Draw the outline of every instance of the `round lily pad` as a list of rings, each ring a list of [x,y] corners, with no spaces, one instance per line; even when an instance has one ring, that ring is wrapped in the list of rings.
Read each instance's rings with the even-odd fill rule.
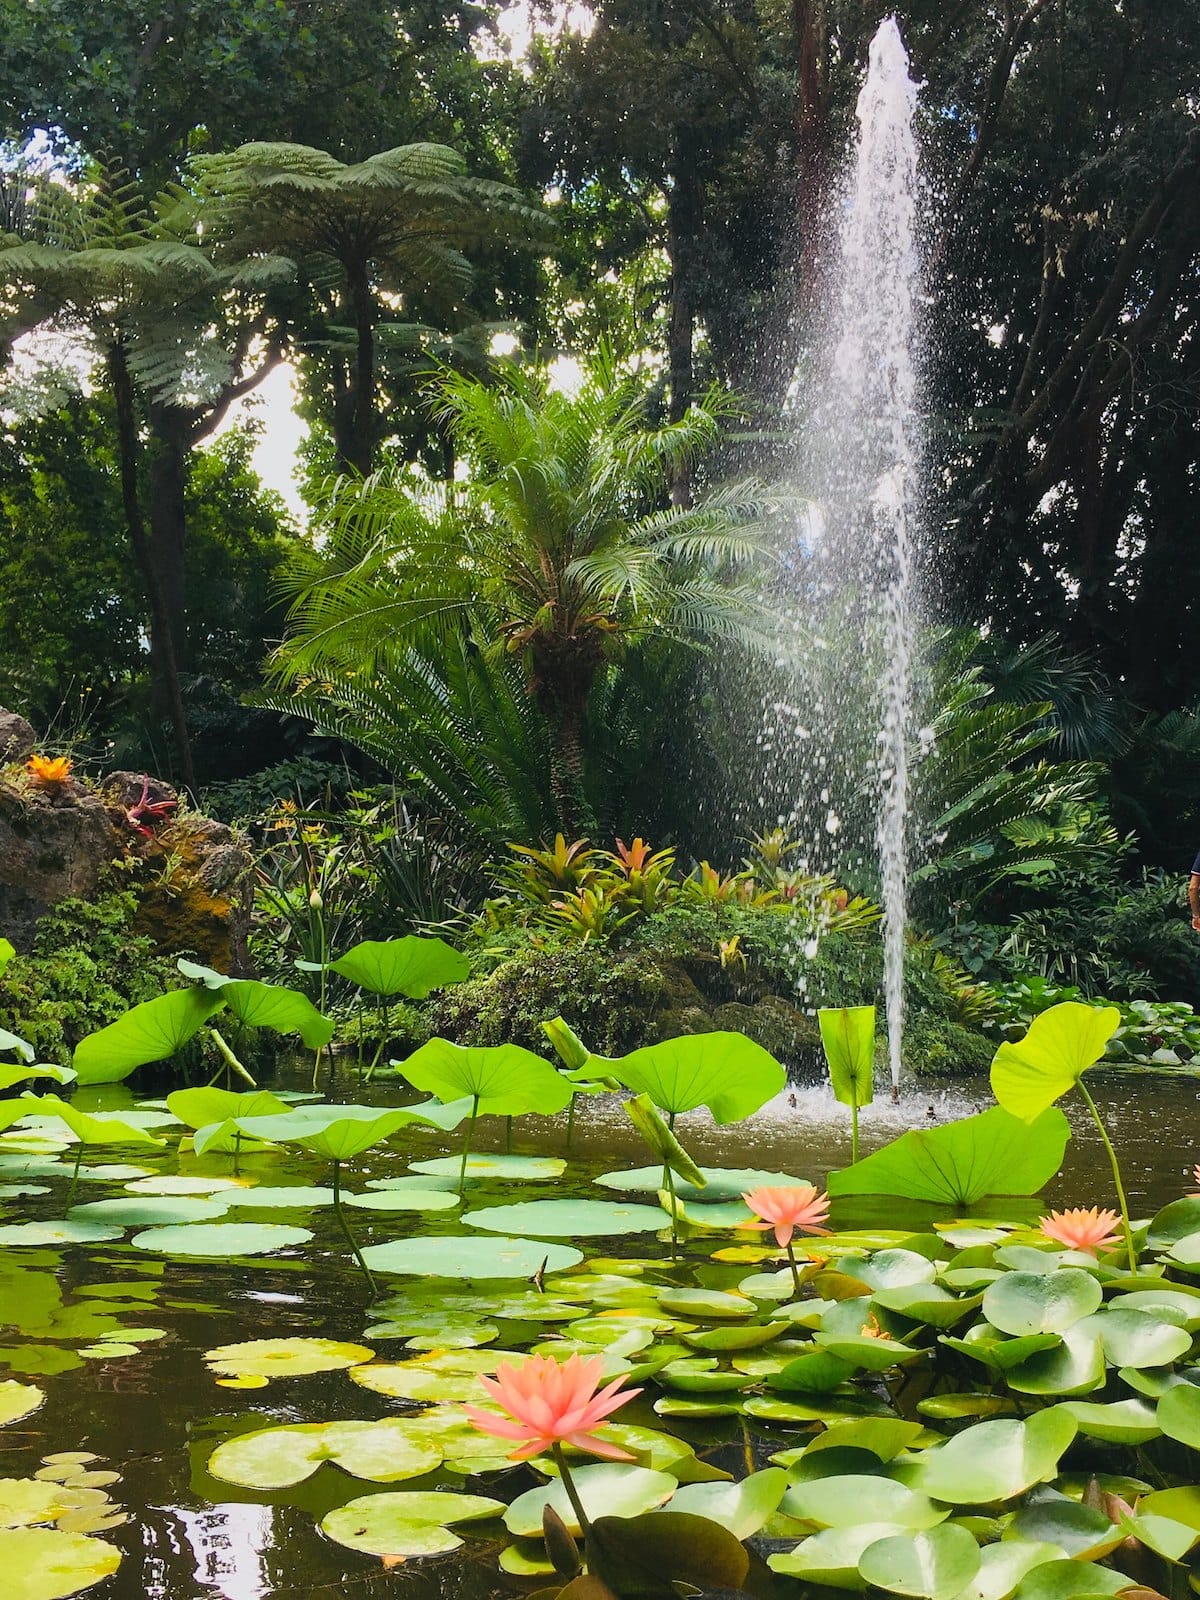
[[[55,1528],[24,1527],[0,1530],[0,1568],[4,1573],[5,1600],[64,1600],[112,1575],[118,1568],[121,1558],[119,1550],[105,1541]]]
[[[224,1200],[187,1197],[127,1196],[82,1204],[71,1208],[68,1216],[71,1221],[110,1223],[120,1227],[140,1227],[213,1221],[223,1216],[227,1208]]]
[[[388,1417],[378,1421],[348,1421],[275,1427],[235,1436],[217,1447],[207,1463],[212,1476],[250,1488],[268,1490],[290,1487],[310,1477],[326,1461],[338,1466],[353,1476],[377,1482],[392,1482],[420,1476],[438,1466],[444,1452],[427,1431],[413,1429],[405,1418]]]
[[[466,1177],[475,1179],[496,1178],[515,1181],[556,1179],[565,1171],[566,1163],[562,1158],[534,1157],[506,1154],[470,1153],[466,1165]],[[461,1156],[449,1156],[409,1162],[411,1172],[457,1179],[461,1166]]]
[[[501,1237],[431,1237],[401,1239],[367,1247],[361,1252],[369,1267],[378,1272],[470,1279],[507,1278],[528,1278],[541,1269],[551,1272],[578,1265],[583,1259],[583,1253],[575,1248],[530,1239]]]
[[[388,1189],[354,1194],[343,1194],[343,1203],[353,1207],[384,1212],[419,1211],[431,1211],[452,1209],[460,1204],[460,1195],[446,1190]]]
[[[1098,1309],[1103,1299],[1101,1286],[1089,1273],[1077,1268],[1063,1268],[1047,1273],[1012,1271],[988,1286],[983,1299],[983,1314],[992,1325],[1005,1333],[1018,1336],[1062,1332]]]
[[[46,1401],[44,1391],[34,1385],[22,1383],[14,1380],[0,1381],[0,1426],[21,1420],[35,1411]]]
[[[120,1238],[124,1230],[119,1226],[89,1221],[64,1219],[60,1220],[6,1225],[0,1228],[0,1244],[16,1247],[41,1247],[70,1244],[88,1244],[104,1242]]]
[[[699,1167],[707,1182],[703,1188],[680,1178],[675,1178],[675,1192],[679,1199],[717,1202],[740,1199],[742,1195],[760,1187],[793,1187],[804,1181],[786,1174],[752,1169],[732,1169]],[[593,1180],[600,1186],[623,1192],[656,1192],[664,1187],[662,1164],[608,1172]]]
[[[629,1233],[656,1231],[666,1225],[667,1219],[660,1208],[598,1200],[549,1199],[485,1208],[465,1213],[462,1220],[468,1225],[502,1233],[518,1230],[542,1237],[571,1237],[616,1236]]]
[[[242,1377],[283,1378],[348,1368],[373,1359],[375,1351],[362,1345],[308,1337],[293,1337],[250,1341],[217,1347],[205,1353],[205,1361],[214,1373],[223,1377]]]
[[[275,1250],[306,1243],[312,1238],[311,1230],[274,1224],[250,1223],[200,1223],[188,1225],[155,1227],[134,1235],[131,1242],[136,1248],[171,1255],[227,1259],[268,1253]]]
[[[32,1197],[50,1192],[49,1187],[44,1185],[30,1184],[13,1184],[5,1183],[0,1185],[0,1198],[6,1199],[11,1198]]]
[[[259,1186],[242,1190],[228,1199],[228,1209],[309,1209],[332,1205],[334,1196],[332,1188],[297,1184],[278,1186]]]
[[[442,1553],[456,1548],[462,1543],[445,1525],[492,1518],[503,1512],[505,1503],[485,1497],[433,1491],[425,1493],[407,1492],[383,1493],[360,1497],[329,1513],[320,1524],[323,1532],[334,1541],[365,1554],[404,1557]]]
[[[12,1528],[54,1522],[61,1515],[77,1507],[79,1501],[65,1485],[31,1478],[0,1478],[0,1528]]]
[[[215,1178],[174,1175],[163,1175],[142,1178],[129,1182],[124,1186],[132,1194],[175,1196],[204,1196],[230,1190],[241,1190],[247,1186],[232,1178]]]
[[[671,1475],[636,1466],[606,1463],[572,1469],[572,1476],[585,1512],[591,1521],[607,1516],[635,1517],[652,1510],[666,1501],[676,1488],[676,1479]],[[550,1505],[573,1533],[580,1533],[578,1521],[561,1482],[555,1480],[518,1496],[507,1509],[503,1519],[510,1532],[520,1537],[535,1537],[542,1533],[544,1507]]]

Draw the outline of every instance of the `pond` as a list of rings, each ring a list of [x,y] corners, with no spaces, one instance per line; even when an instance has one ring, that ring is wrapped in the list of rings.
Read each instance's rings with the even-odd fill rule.
[[[395,1416],[399,1403],[335,1370],[273,1379],[259,1387],[219,1384],[204,1353],[238,1341],[313,1336],[364,1346],[386,1362],[422,1353],[401,1347],[419,1312],[436,1331],[436,1309],[447,1292],[478,1295],[478,1322],[487,1323],[489,1305],[528,1294],[530,1284],[508,1280],[468,1287],[444,1280],[385,1275],[375,1307],[326,1204],[231,1210],[232,1219],[309,1228],[312,1242],[274,1255],[223,1261],[147,1254],[130,1242],[137,1227],[195,1213],[211,1198],[215,1215],[246,1188],[203,1190],[232,1180],[231,1157],[176,1155],[175,1127],[164,1149],[126,1149],[85,1164],[74,1204],[140,1197],[147,1205],[136,1221],[88,1244],[7,1243],[0,1261],[0,1349],[8,1378],[40,1386],[47,1398],[41,1408],[0,1430],[4,1478],[69,1479],[91,1490],[92,1508],[76,1522],[121,1550],[120,1569],[84,1591],[99,1600],[314,1600],[326,1596],[480,1597],[513,1593],[515,1585],[496,1569],[504,1529],[485,1522],[454,1552],[392,1566],[327,1539],[317,1528],[322,1516],[354,1498],[396,1486],[355,1479],[327,1463],[287,1490],[260,1491],[220,1480],[207,1469],[213,1448],[235,1435],[274,1425]],[[1187,1190],[1200,1149],[1200,1083],[1188,1076],[1093,1076],[1093,1094],[1122,1152],[1133,1214],[1146,1217]],[[824,1088],[799,1085],[741,1125],[717,1129],[703,1112],[680,1118],[679,1132],[700,1163],[780,1171],[817,1182],[849,1159],[849,1129]],[[647,1154],[612,1096],[582,1106],[564,1179],[476,1178],[467,1191],[469,1210],[521,1200],[608,1193],[592,1183],[604,1171],[642,1165]],[[47,1129],[0,1135],[3,1224],[63,1217],[70,1168]],[[679,1432],[713,1465],[766,1455],[798,1441],[784,1426],[753,1442],[738,1418],[656,1415],[643,1395],[619,1420]],[[987,1099],[983,1084],[918,1090],[896,1108],[883,1101],[863,1114],[864,1151],[906,1129],[966,1114]],[[1068,1102],[1075,1133],[1064,1168],[1043,1197],[1055,1204],[1112,1204],[1110,1169],[1090,1123]],[[387,1182],[408,1173],[408,1163],[455,1150],[456,1135],[409,1130],[354,1163],[345,1188],[387,1200]],[[350,1207],[361,1243],[464,1232],[454,1208],[423,1213]],[[265,1188],[327,1185],[329,1172],[319,1161],[276,1151],[240,1159],[238,1182]],[[666,1244],[645,1233],[580,1241],[588,1257],[666,1258]],[[516,1154],[563,1154],[565,1117],[520,1122],[513,1141]],[[878,1203],[842,1201],[833,1214],[838,1229],[880,1225]],[[121,1110],[137,1103],[126,1089],[82,1090],[75,1100],[86,1109]],[[928,1229],[930,1216],[888,1201],[887,1227]],[[500,1322],[499,1346],[523,1348],[537,1332],[518,1318]],[[761,1568],[754,1573],[755,1594],[797,1594],[798,1586]],[[477,1131],[478,1150],[504,1150],[504,1125],[493,1118]],[[465,1485],[444,1467],[401,1488]],[[721,1242],[708,1235],[695,1259],[716,1284],[709,1258]],[[276,1082],[276,1091],[305,1087],[299,1069]],[[399,1091],[377,1082],[369,1092],[382,1105]],[[495,1478],[465,1483],[467,1493],[490,1494]],[[511,1473],[514,1487],[532,1483],[527,1467]],[[97,1459],[55,1461],[70,1451]]]

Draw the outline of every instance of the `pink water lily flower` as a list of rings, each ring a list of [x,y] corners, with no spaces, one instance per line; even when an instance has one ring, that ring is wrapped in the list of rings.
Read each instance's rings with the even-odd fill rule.
[[[1043,1235],[1071,1249],[1095,1255],[1099,1249],[1110,1247],[1118,1242],[1119,1236],[1114,1230],[1120,1219],[1115,1211],[1093,1207],[1070,1209],[1062,1212],[1052,1211],[1050,1216],[1039,1218],[1039,1227]]]
[[[503,1417],[468,1405],[465,1409],[472,1424],[482,1432],[519,1443],[509,1459],[524,1460],[564,1444],[607,1459],[630,1461],[636,1458],[590,1431],[616,1410],[641,1393],[641,1388],[621,1391],[621,1377],[599,1389],[604,1357],[584,1358],[575,1353],[561,1364],[550,1356],[531,1356],[519,1365],[501,1363],[494,1378],[483,1376],[479,1379],[487,1394],[509,1414]]]
[[[766,1229],[773,1227],[777,1243],[783,1248],[788,1247],[795,1231],[813,1234],[826,1234],[830,1230],[825,1227],[830,1203],[828,1197],[809,1183],[785,1187],[763,1187],[742,1195],[743,1203],[762,1220],[744,1224],[748,1228]]]

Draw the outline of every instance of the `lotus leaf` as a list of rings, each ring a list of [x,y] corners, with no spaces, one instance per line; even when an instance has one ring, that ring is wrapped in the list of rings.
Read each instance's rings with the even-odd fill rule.
[[[540,1269],[552,1272],[575,1266],[584,1259],[582,1252],[572,1247],[529,1239],[490,1236],[486,1237],[414,1237],[366,1247],[362,1253],[371,1269],[384,1273],[395,1273],[477,1280],[496,1278],[529,1278]]]
[[[166,1141],[144,1129],[114,1115],[91,1115],[81,1112],[72,1103],[48,1093],[35,1102],[27,1102],[27,1109],[35,1109],[55,1117],[65,1123],[79,1143],[87,1147],[129,1143],[162,1146]]]
[[[68,1213],[68,1220],[106,1222],[122,1227],[143,1227],[167,1224],[212,1221],[224,1216],[227,1208],[224,1201],[190,1197],[123,1197],[72,1206]]]
[[[277,1186],[265,1185],[241,1190],[227,1199],[227,1209],[313,1209],[333,1205],[335,1192],[330,1187],[293,1184]],[[349,1203],[350,1196],[342,1195],[342,1200]]]
[[[382,995],[402,994],[409,999],[425,999],[433,989],[465,981],[469,974],[469,964],[466,957],[440,938],[409,936],[385,941],[362,941],[330,964],[329,968],[361,988]]]
[[[231,1118],[235,1127],[249,1137],[294,1145],[331,1161],[349,1161],[413,1123],[446,1131],[456,1127],[469,1110],[469,1104],[461,1100],[450,1105],[432,1101],[405,1108],[384,1109],[359,1104],[337,1105],[306,1105],[280,1115]],[[203,1127],[195,1134],[195,1148],[199,1155],[209,1146],[208,1129]]]
[[[376,1482],[393,1482],[424,1475],[440,1463],[444,1454],[427,1430],[415,1430],[406,1418],[389,1417],[378,1421],[347,1421],[274,1427],[235,1436],[217,1447],[209,1458],[208,1467],[213,1476],[251,1489],[272,1490],[289,1487],[309,1477],[326,1461],[354,1476]]]
[[[567,1163],[561,1158],[537,1157],[473,1152],[467,1157],[466,1174],[467,1179],[497,1178],[505,1181],[552,1180],[562,1175]],[[412,1173],[441,1177],[458,1178],[462,1158],[456,1156],[435,1158],[410,1162],[409,1167]]]
[[[79,1507],[80,1498],[63,1483],[29,1478],[0,1478],[0,1528],[12,1528],[54,1522],[62,1515]]]
[[[462,1219],[467,1225],[499,1233],[510,1233],[514,1230],[540,1237],[555,1238],[608,1236],[655,1231],[664,1226],[665,1218],[660,1209],[640,1205],[598,1200],[548,1199],[485,1208],[465,1213]]]
[[[172,1175],[163,1175],[137,1179],[126,1184],[125,1188],[129,1193],[143,1195],[186,1196],[204,1196],[231,1191],[240,1191],[245,1187],[240,1180],[233,1178],[218,1178]]]
[[[288,1103],[268,1091],[236,1092],[210,1086],[179,1090],[168,1095],[166,1104],[171,1113],[189,1128],[196,1129],[242,1117],[287,1114],[293,1109]]]
[[[267,1379],[293,1377],[326,1371],[341,1370],[372,1360],[376,1352],[364,1346],[311,1337],[284,1338],[257,1340],[217,1347],[205,1352],[205,1362],[218,1377],[261,1377]]]
[[[328,1044],[335,1030],[334,1022],[320,1013],[307,996],[296,990],[251,979],[233,978],[182,958],[176,964],[183,975],[203,984],[207,990],[217,993],[230,1011],[246,1026],[267,1027],[282,1034],[297,1034],[306,1048],[317,1049]]]
[[[276,1250],[307,1243],[312,1237],[311,1231],[303,1228],[261,1223],[229,1223],[217,1222],[151,1228],[132,1236],[131,1244],[138,1249],[176,1256],[228,1259],[269,1253]]]
[[[642,1048],[605,1064],[607,1072],[635,1094],[647,1093],[655,1105],[672,1117],[706,1105],[717,1124],[734,1123],[749,1116],[785,1088],[786,1076],[783,1067],[767,1051],[741,1033],[718,1031],[702,1034],[686,1035]]]
[[[6,1053],[10,1052],[15,1053],[27,1062],[32,1063],[36,1053],[32,1044],[8,1030],[0,1028],[0,1052]]]
[[[988,1321],[1002,1332],[1017,1336],[1050,1333],[1060,1334],[1097,1310],[1103,1299],[1101,1286],[1089,1273],[1077,1268],[1066,1268],[1050,1274],[1010,1272],[990,1285],[983,1296],[982,1309]]]
[[[107,1542],[57,1528],[30,1528],[0,1529],[0,1568],[5,1574],[5,1600],[64,1600],[112,1575],[118,1568],[121,1558],[119,1550]]]
[[[676,1489],[676,1480],[668,1474],[633,1465],[603,1463],[573,1468],[572,1476],[582,1504],[590,1522],[602,1516],[634,1517],[650,1511],[667,1501]],[[573,1509],[560,1481],[554,1480],[518,1496],[507,1508],[503,1520],[510,1532],[519,1537],[537,1537],[542,1534],[544,1507],[551,1506],[573,1534],[581,1532]]]
[[[62,1084],[71,1083],[75,1077],[74,1070],[49,1063],[23,1066],[0,1062],[0,1090],[6,1090],[20,1083],[43,1078]],[[3,1049],[4,1030],[0,1028],[0,1049]],[[32,1047],[30,1047],[30,1055],[28,1059],[32,1062]],[[9,1033],[9,1039],[14,1037]]]
[[[335,1542],[369,1555],[406,1557],[441,1553],[458,1548],[462,1541],[447,1531],[446,1525],[494,1518],[504,1510],[503,1502],[483,1497],[440,1491],[418,1493],[401,1491],[376,1494],[355,1499],[326,1515],[321,1524],[322,1531]]]
[[[1035,1414],[1027,1422],[1004,1419],[980,1422],[927,1453],[920,1460],[916,1481],[927,1494],[953,1505],[976,1505],[1011,1499],[1053,1476],[1059,1460],[1074,1439],[1077,1430],[1074,1419],[1057,1406]]]
[[[1029,1125],[999,1106],[987,1111],[936,1127],[911,1131],[849,1168],[830,1175],[827,1191],[834,1197],[864,1194],[884,1194],[954,1206],[971,1206],[991,1195],[1029,1195],[1037,1193],[1060,1168],[1069,1136],[1068,1120],[1054,1107]]]
[[[974,1538],[963,1527],[944,1525],[911,1535],[892,1535],[866,1547],[859,1561],[859,1571],[869,1584],[893,1593],[921,1597],[925,1600],[947,1600],[957,1595],[977,1576],[980,1566],[980,1552]]]
[[[342,1195],[342,1203],[351,1207],[382,1212],[399,1212],[410,1211],[423,1212],[455,1209],[461,1202],[461,1197],[456,1193],[434,1189],[389,1189],[363,1193]]]
[[[866,1549],[883,1539],[905,1534],[906,1530],[891,1523],[862,1523],[827,1529],[801,1542],[790,1553],[772,1554],[767,1563],[773,1570],[811,1583],[852,1590],[865,1590],[867,1581],[859,1574],[858,1563]]]
[[[516,1045],[465,1047],[434,1037],[396,1067],[400,1074],[417,1088],[447,1103],[466,1098],[475,1102],[475,1114],[514,1116],[529,1113],[552,1115],[564,1110],[572,1098],[572,1085],[544,1059]]]
[[[222,994],[203,988],[193,988],[166,994],[133,1007],[115,1022],[83,1038],[75,1049],[73,1062],[80,1086],[121,1081],[140,1065],[172,1058],[212,1015],[224,1006]]]
[[[37,1247],[76,1244],[92,1244],[119,1239],[124,1231],[120,1226],[68,1219],[40,1221],[0,1226],[0,1244],[18,1247]]]
[[[1057,1099],[1075,1085],[1084,1072],[1102,1058],[1109,1041],[1120,1024],[1120,1011],[1114,1007],[1096,1007],[1074,1002],[1064,1002],[1051,1007],[1035,1017],[1022,1041],[1001,1043],[991,1068],[991,1087],[1000,1106],[1030,1125]]]
[[[873,1006],[819,1008],[817,1014],[820,1033],[829,1068],[830,1080],[835,1099],[855,1111],[871,1103],[873,1098],[875,1031],[876,1014]]]

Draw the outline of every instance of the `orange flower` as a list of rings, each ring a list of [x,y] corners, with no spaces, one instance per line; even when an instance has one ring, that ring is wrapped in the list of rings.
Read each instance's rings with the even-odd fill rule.
[[[598,1456],[627,1462],[633,1457],[590,1432],[610,1414],[643,1391],[636,1388],[619,1393],[621,1377],[598,1389],[604,1358],[584,1358],[575,1353],[561,1364],[549,1356],[531,1356],[520,1365],[499,1364],[495,1379],[484,1376],[479,1380],[489,1396],[509,1414],[505,1418],[471,1406],[465,1408],[471,1423],[483,1433],[519,1442],[509,1459],[526,1459],[565,1443]]]
[[[740,1225],[752,1228],[765,1229],[773,1227],[778,1245],[786,1249],[796,1230],[814,1234],[826,1234],[830,1230],[825,1227],[830,1201],[810,1183],[786,1187],[763,1187],[742,1196],[743,1203],[762,1220]]]
[[[53,758],[40,755],[35,753],[30,756],[26,764],[26,771],[38,786],[54,787],[63,783],[69,778],[72,768],[72,761],[66,757]]]
[[[1061,1212],[1055,1211],[1038,1221],[1043,1235],[1071,1249],[1085,1252],[1094,1256],[1099,1249],[1109,1247],[1118,1242],[1119,1235],[1113,1231],[1119,1219],[1116,1212],[1093,1207],[1072,1209]]]

